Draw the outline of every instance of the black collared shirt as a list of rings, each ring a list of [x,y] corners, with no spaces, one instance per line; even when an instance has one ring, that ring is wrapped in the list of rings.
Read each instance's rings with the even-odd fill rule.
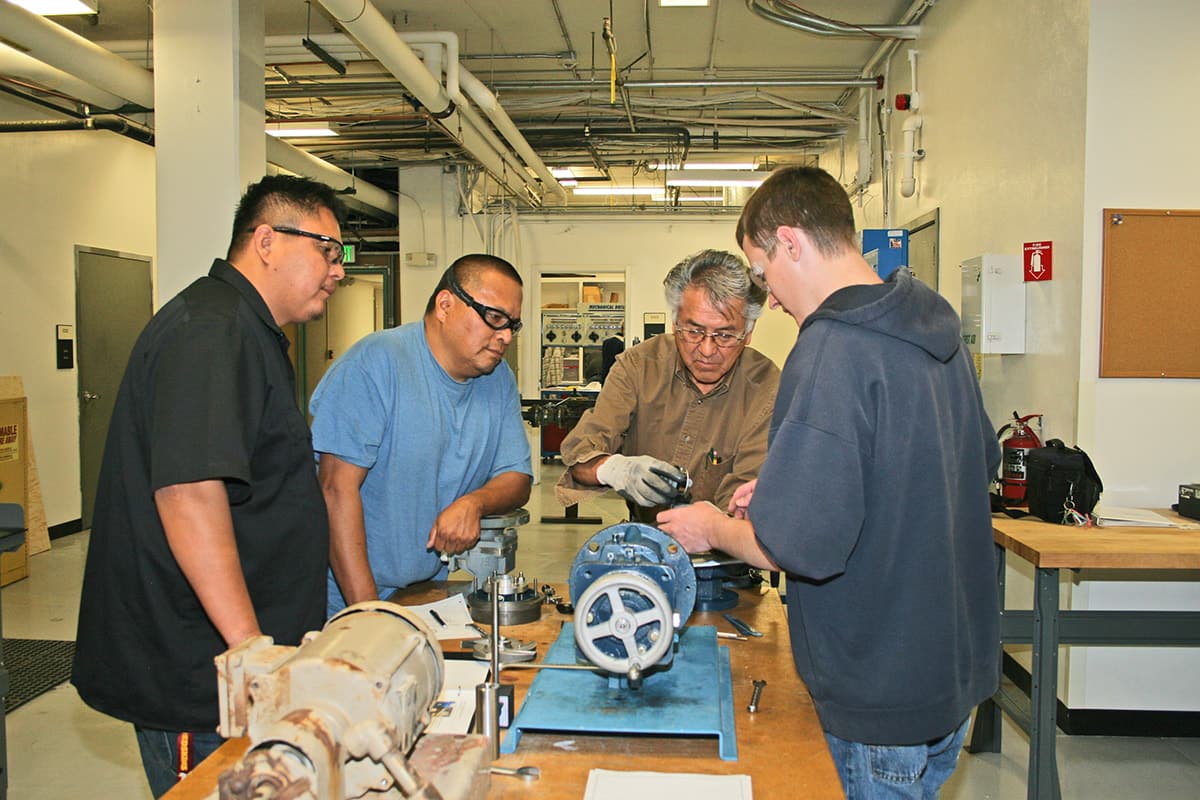
[[[170,552],[153,498],[157,488],[215,478],[225,481],[242,568],[261,629],[278,644],[295,645],[306,631],[318,629],[324,620],[328,535],[326,510],[316,476],[308,426],[298,407],[286,340],[257,291],[232,265],[218,258],[207,276],[194,282],[159,311],[136,341],[116,402],[106,444],[83,583],[73,680],[82,698],[95,709],[144,727],[167,730],[212,730],[219,720],[214,657],[227,648]]]

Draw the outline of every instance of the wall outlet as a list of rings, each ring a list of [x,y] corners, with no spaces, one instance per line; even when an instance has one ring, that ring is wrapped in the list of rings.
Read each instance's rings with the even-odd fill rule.
[[[414,267],[437,267],[437,258],[435,253],[429,252],[409,252],[404,255],[405,266]]]

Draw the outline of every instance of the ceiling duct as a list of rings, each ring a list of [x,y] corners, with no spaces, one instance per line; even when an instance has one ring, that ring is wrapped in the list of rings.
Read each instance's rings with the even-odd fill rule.
[[[515,172],[502,154],[487,139],[486,135],[451,100],[439,82],[389,24],[375,6],[366,0],[319,0],[336,21],[402,83],[428,112],[431,120],[457,142],[499,182],[522,201],[534,206],[542,204],[542,189],[526,171]]]

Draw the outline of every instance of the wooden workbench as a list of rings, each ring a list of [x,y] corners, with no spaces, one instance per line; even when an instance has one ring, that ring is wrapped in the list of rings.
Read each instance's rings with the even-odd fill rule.
[[[1017,520],[997,515],[992,519],[998,556],[998,588],[1002,606],[1001,639],[1004,644],[1032,644],[1031,686],[1028,712],[1002,691],[979,707],[968,751],[975,752],[1000,752],[1001,710],[1007,712],[1030,736],[1030,749],[1027,796],[1031,800],[1058,800],[1060,793],[1056,757],[1056,730],[1058,650],[1062,645],[1200,646],[1200,611],[1081,611],[1059,609],[1059,577],[1061,569],[1148,570],[1200,570],[1200,530],[1194,528],[1102,527],[1083,528],[1051,524],[1030,516]],[[1005,554],[1011,552],[1035,566],[1034,609],[1030,611],[1004,609]],[[1161,514],[1185,525],[1195,522],[1164,510]]]
[[[659,737],[554,735],[525,732],[515,753],[500,756],[495,764],[512,767],[532,764],[541,770],[541,779],[529,783],[509,777],[492,776],[489,800],[582,798],[591,768],[619,770],[751,775],[756,798],[802,797],[811,800],[845,797],[808,692],[794,670],[784,607],[776,590],[764,587],[740,591],[739,605],[732,612],[765,634],[760,638],[719,641],[730,650],[738,761],[721,761],[716,739],[675,739]],[[165,797],[169,800],[197,800],[211,796],[219,774],[238,760],[248,744],[244,738],[228,742]],[[538,622],[504,627],[504,635],[537,642],[540,661],[568,618],[545,606]],[[518,708],[537,670],[501,670],[501,683],[513,683]],[[416,605],[445,597],[445,588],[428,586],[404,594],[403,602]],[[689,625],[713,625],[724,631],[732,630],[719,613],[693,613]],[[749,714],[747,707],[755,679],[767,681],[757,714]],[[554,744],[570,738],[576,749],[567,752]]]

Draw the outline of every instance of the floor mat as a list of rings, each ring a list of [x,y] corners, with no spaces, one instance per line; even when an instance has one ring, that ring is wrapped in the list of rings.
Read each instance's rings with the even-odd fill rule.
[[[21,639],[4,638],[2,643],[3,663],[9,674],[9,690],[4,699],[4,711],[8,713],[70,678],[75,645],[72,641]]]

